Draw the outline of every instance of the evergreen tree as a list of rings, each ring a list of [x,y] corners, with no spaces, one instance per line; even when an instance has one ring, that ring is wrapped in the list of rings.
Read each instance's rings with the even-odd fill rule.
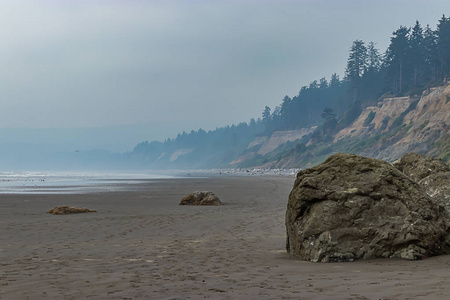
[[[355,102],[358,98],[359,89],[360,85],[360,79],[363,73],[367,66],[367,49],[362,40],[357,40],[353,42],[350,52],[345,73],[350,82],[351,86],[353,90],[353,96]]]
[[[426,81],[436,81],[437,77],[438,55],[437,40],[436,32],[431,29],[429,25],[427,25],[424,31],[423,36],[424,34],[423,43],[424,54],[426,73]]]
[[[368,45],[367,50],[367,71],[371,73],[375,73],[379,71],[381,67],[382,59],[378,49],[376,48],[375,47],[375,43],[371,41]]]
[[[324,77],[320,79],[319,83],[319,87],[320,89],[324,89],[328,88],[328,83],[325,77]]]
[[[382,65],[382,57],[376,47],[374,42],[370,42],[367,47],[367,65],[362,77],[360,81],[360,98],[365,101],[376,100],[378,94],[380,90],[384,87],[384,83],[380,74],[381,69]]]
[[[416,88],[419,82],[419,75],[422,75],[425,64],[425,54],[424,43],[423,30],[419,22],[420,21],[416,21],[415,26],[413,27],[409,37],[410,50],[409,57],[412,64],[413,70],[413,87]]]
[[[294,114],[292,110],[292,99],[286,95],[283,99],[281,105],[279,114],[280,114],[281,120],[284,124],[281,125],[285,127],[290,127],[295,123],[295,119]]]
[[[265,107],[265,108],[262,114],[262,119],[263,123],[268,124],[271,119],[271,111],[270,107],[266,106]]]
[[[309,86],[310,91],[311,90],[319,88],[319,86],[317,80],[315,80],[311,82]]]
[[[329,85],[330,88],[338,88],[340,86],[340,82],[339,77],[336,73],[333,73],[331,76],[331,77]]]
[[[325,120],[322,126],[323,126],[323,134],[326,135],[333,132],[336,128],[337,124],[336,115],[337,117],[336,113],[334,113],[333,109],[329,108],[330,107],[325,107],[322,114],[321,115],[324,120]]]
[[[327,120],[331,119],[336,118],[336,114],[334,113],[333,109],[329,108],[330,107],[325,107],[322,114],[321,115],[323,119]]]
[[[438,23],[436,34],[437,32],[437,45],[441,62],[441,79],[445,78],[450,75],[450,18],[446,18],[444,14]]]
[[[389,72],[390,77],[390,81],[392,81],[393,89],[394,93],[402,93],[404,86],[407,68],[407,64],[410,46],[408,36],[410,29],[403,26],[399,26],[401,27],[393,33],[393,37],[391,37],[391,42],[388,48],[387,53],[387,61]]]

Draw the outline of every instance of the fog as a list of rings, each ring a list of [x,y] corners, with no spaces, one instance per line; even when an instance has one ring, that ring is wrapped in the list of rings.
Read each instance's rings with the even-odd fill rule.
[[[163,140],[185,130],[211,129],[260,117],[265,105],[273,107],[279,104],[285,95],[295,96],[303,85],[325,76],[328,80],[333,72],[343,76],[350,46],[355,39],[375,42],[382,53],[388,47],[390,34],[401,25],[410,26],[417,20],[434,28],[439,18],[450,11],[449,0],[399,0],[359,1],[355,0],[261,1],[137,1],[0,1],[0,146],[3,159],[22,159],[16,149],[46,153],[103,150],[118,152],[130,152],[139,141]]]

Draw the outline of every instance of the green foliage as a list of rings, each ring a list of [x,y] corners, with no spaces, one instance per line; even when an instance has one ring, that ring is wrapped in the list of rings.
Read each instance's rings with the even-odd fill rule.
[[[382,125],[380,129],[382,131],[387,128],[387,126],[390,120],[390,117],[386,116],[388,117],[385,117],[382,121]]]
[[[450,136],[449,134],[445,134],[439,141],[435,143],[434,147],[433,147],[435,152],[437,153],[438,158],[442,159],[446,164],[450,166]]]
[[[343,116],[340,122],[340,129],[353,122],[357,113],[351,103],[370,103],[375,104],[380,98],[407,95],[413,96],[421,95],[425,87],[441,85],[444,77],[450,75],[450,19],[443,16],[440,20],[436,30],[432,29],[427,25],[424,29],[417,20],[412,27],[402,26],[393,32],[390,43],[385,56],[380,55],[380,51],[375,47],[375,43],[371,42],[367,44],[361,40],[355,40],[350,49],[345,74],[345,80],[340,81],[337,75],[333,74],[329,82],[324,77],[319,80],[314,80],[307,86],[303,86],[298,95],[292,98],[286,96],[280,106],[276,107],[271,114],[268,107],[264,110],[263,121],[266,126],[266,135],[276,130],[285,130],[309,127],[321,123],[321,118],[332,118],[331,115],[323,116],[323,109],[330,109],[338,115]],[[395,124],[401,123],[401,118]]]
[[[404,115],[403,113],[399,115],[393,122],[391,126],[391,128],[396,128],[403,124]]]
[[[339,121],[338,126],[338,130],[346,127],[353,123],[359,116],[361,114],[362,110],[361,105],[359,102],[355,102],[345,114],[343,118]]]
[[[362,40],[355,40],[352,45],[347,63],[347,66],[345,72],[346,76],[349,80],[353,91],[353,101],[359,100],[360,86],[360,80],[363,74],[367,70],[368,64],[368,53],[367,48]]]
[[[424,88],[418,88],[420,87],[412,89],[411,89],[408,94],[410,98],[411,97],[417,97],[421,95],[422,95],[422,94],[424,90]]]
[[[391,128],[396,128],[403,124],[404,117],[411,111],[415,109],[416,109],[419,99],[418,100],[414,100],[408,107],[405,111],[400,114],[394,121],[391,126]]]
[[[328,120],[336,118],[337,115],[334,112],[332,108],[326,107],[325,109],[324,107],[323,113],[321,115],[322,118],[326,120]]]
[[[420,127],[422,131],[427,125],[428,125],[429,121],[424,122],[423,125],[422,123]]]
[[[329,145],[331,146],[327,146],[317,151],[316,154],[319,156],[325,155],[330,153],[334,151],[334,150],[333,146]]]
[[[445,78],[445,77],[450,75],[450,18],[448,18],[443,15],[438,24],[436,32],[437,39],[437,46],[442,68],[442,73],[441,78]]]
[[[364,126],[368,126],[373,120],[376,114],[375,112],[371,111],[368,115],[364,122]]]
[[[329,135],[334,133],[337,127],[337,123],[338,123],[336,119],[335,118],[331,118],[331,119],[326,120],[323,125],[323,131],[324,135]]]
[[[294,147],[296,153],[304,153],[306,151],[306,147],[305,144],[301,143],[297,143],[295,147],[295,149]]]
[[[323,138],[323,125],[319,126],[313,131],[313,132],[311,136],[311,140],[312,140],[317,143],[318,142],[320,142]]]

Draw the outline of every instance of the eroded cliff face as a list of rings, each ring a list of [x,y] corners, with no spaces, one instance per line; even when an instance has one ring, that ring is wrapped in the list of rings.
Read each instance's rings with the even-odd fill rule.
[[[450,166],[450,85],[425,90],[421,97],[408,97],[386,98],[381,101],[375,106],[366,107],[354,122],[333,135],[328,135],[316,141],[311,139],[307,145],[300,146],[302,136],[313,132],[315,128],[276,132],[270,137],[259,138],[249,145],[247,152],[231,163],[232,166],[250,166],[280,168],[307,168],[322,162],[333,153],[350,153],[379,159],[391,162],[410,152],[427,154],[441,159]],[[288,142],[294,144],[291,148],[282,146]]]
[[[363,135],[368,135],[378,131],[387,131],[397,117],[409,107],[414,100],[408,97],[399,97],[397,98],[386,98],[376,106],[371,106],[364,109],[359,117],[349,126],[343,129],[337,133],[334,139],[334,142],[350,137],[359,137]],[[370,113],[375,114],[373,120],[368,124],[364,124]]]
[[[450,85],[425,91],[420,99],[412,99],[408,97],[384,99],[377,107],[367,107],[353,124],[337,133],[334,142],[347,138],[366,138],[378,134],[385,134],[379,141],[364,149],[358,154],[385,160],[392,161],[399,158],[406,153],[411,152],[434,155],[448,161],[450,136],[449,137],[450,121]],[[371,112],[375,115],[370,123],[366,121]]]

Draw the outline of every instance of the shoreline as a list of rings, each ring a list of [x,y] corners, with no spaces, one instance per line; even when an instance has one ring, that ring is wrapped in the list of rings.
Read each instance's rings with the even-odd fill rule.
[[[296,169],[198,169],[194,170],[169,170],[163,171],[159,170],[135,171],[124,171],[108,173],[96,172],[29,172],[25,171],[17,172],[0,172],[0,195],[9,194],[84,194],[104,192],[109,192],[132,191],[138,186],[153,182],[155,180],[192,178],[227,177],[241,177],[272,176],[293,177],[296,175]]]
[[[433,257],[420,261],[409,261],[393,259],[381,259],[343,263],[316,263],[301,261],[286,253],[284,217],[288,195],[296,178],[283,176],[213,176],[205,178],[172,178],[137,184],[135,190],[81,194],[28,194],[0,195],[0,224],[2,228],[0,248],[0,299],[196,299],[201,298],[222,299],[450,299],[450,290],[447,280],[450,256]],[[179,206],[180,198],[196,190],[210,190],[220,198],[224,205],[211,207]],[[49,209],[61,205],[78,206],[97,210],[97,213],[56,216],[44,213]]]

